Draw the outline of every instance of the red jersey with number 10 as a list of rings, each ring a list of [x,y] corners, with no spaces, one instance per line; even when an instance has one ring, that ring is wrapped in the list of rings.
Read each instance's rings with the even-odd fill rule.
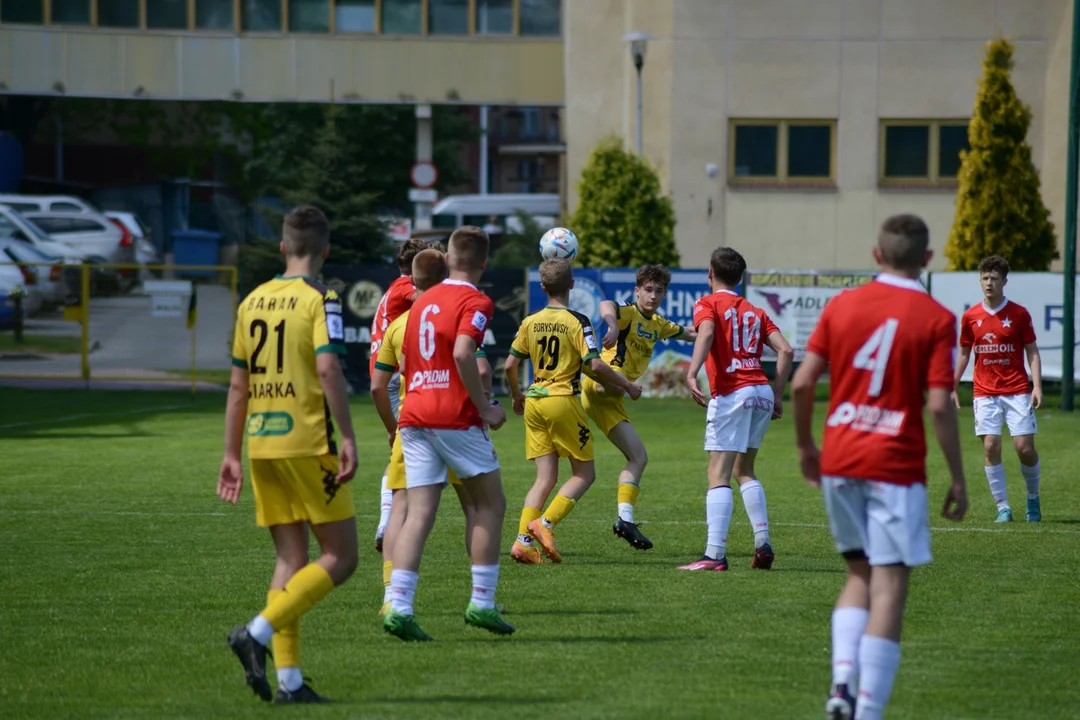
[[[828,302],[806,348],[830,364],[830,400],[819,465],[823,475],[878,481],[907,486],[926,482],[926,443],[923,419],[924,395],[930,389],[952,390],[956,341],[955,315],[931,298],[917,281],[882,274],[875,281],[859,288],[845,291]]]
[[[715,335],[706,360],[706,369],[712,397],[727,395],[742,387],[769,384],[761,365],[763,340],[778,329],[765,312],[734,292],[719,290],[702,298],[695,304],[693,319],[695,330],[705,321],[713,321],[715,329]]]
[[[974,356],[974,397],[980,397],[1025,394],[1029,392],[1029,381],[1025,366],[1025,346],[1035,342],[1036,338],[1030,314],[1024,307],[1006,299],[996,310],[988,310],[984,302],[967,309],[961,318],[960,346],[972,348]]]
[[[401,276],[393,281],[381,299],[372,322],[371,333],[371,345],[369,363],[369,376],[373,375],[375,362],[386,330],[393,321],[411,307],[415,291],[411,276]]]
[[[478,347],[482,345],[487,325],[493,315],[494,307],[492,300],[469,283],[448,279],[424,292],[411,308],[406,327],[402,351],[401,382],[406,385],[406,397],[400,413],[399,426],[414,426],[433,429],[464,429],[483,426],[483,421],[460,378],[453,355],[458,336],[464,335],[474,338]]]

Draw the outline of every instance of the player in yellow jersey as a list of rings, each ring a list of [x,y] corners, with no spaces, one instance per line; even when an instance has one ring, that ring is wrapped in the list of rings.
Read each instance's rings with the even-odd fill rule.
[[[580,399],[582,371],[594,375],[608,387],[627,393],[636,401],[642,389],[602,361],[590,319],[568,308],[573,279],[570,262],[563,259],[544,260],[539,269],[542,287],[549,298],[548,307],[524,319],[514,340],[505,366],[516,415],[525,415],[526,435],[526,458],[535,461],[538,477],[526,497],[519,525],[519,535],[512,548],[511,557],[521,564],[541,564],[542,558],[538,545],[552,562],[561,562],[561,556],[555,544],[553,529],[566,516],[595,480],[592,436]],[[573,475],[561,488],[545,511],[540,510],[558,482],[559,457],[568,457]],[[533,381],[526,394],[522,394],[518,381],[518,367],[523,359],[530,359],[533,367]]]
[[[409,314],[408,309],[387,326],[374,366],[371,388],[373,402],[387,430],[392,455],[387,470],[387,488],[393,492],[392,510],[383,536],[384,556],[383,568],[384,596],[382,615],[388,609],[394,540],[407,515],[405,471],[401,439],[397,432],[397,413],[391,404],[390,391],[391,380],[402,364],[402,347]],[[417,298],[431,287],[441,282],[447,277],[448,269],[444,253],[435,249],[426,249],[415,255],[412,266],[412,276]],[[467,548],[475,507],[466,489],[453,472],[448,471],[449,481],[456,491],[466,518],[466,540]],[[491,388],[491,368],[482,346],[475,351],[485,393],[490,398]],[[398,409],[405,400],[407,388],[406,383],[399,383]]]
[[[677,325],[656,313],[664,301],[672,275],[662,264],[641,267],[636,273],[635,302],[618,305],[606,300],[601,303],[601,314],[608,328],[603,340],[602,359],[632,382],[638,380],[648,368],[656,342],[672,338],[691,342],[697,337],[694,328]],[[648,460],[647,451],[624,409],[622,392],[607,393],[602,385],[587,377],[583,382],[582,403],[586,412],[600,430],[624,455],[626,463],[618,478],[618,515],[612,531],[627,541],[632,547],[643,550],[652,549],[653,543],[641,533],[635,522],[634,513],[640,490],[640,481]]]
[[[313,206],[298,206],[285,217],[281,250],[286,259],[286,273],[256,288],[238,307],[233,350],[233,367],[226,411],[226,446],[217,487],[219,498],[236,505],[242,489],[241,447],[247,434],[257,525],[269,528],[277,558],[265,608],[247,625],[231,629],[227,641],[244,668],[246,682],[261,699],[280,703],[325,702],[305,681],[299,667],[300,618],[335,587],[349,579],[357,565],[357,536],[352,497],[348,484],[356,471],[356,445],[339,356],[345,354],[341,302],[337,294],[313,281],[329,252],[329,224],[324,214]],[[274,699],[266,674],[267,648],[272,642],[279,689]],[[308,527],[320,544],[321,556],[309,563]],[[333,420],[342,434],[340,449],[335,445]]]

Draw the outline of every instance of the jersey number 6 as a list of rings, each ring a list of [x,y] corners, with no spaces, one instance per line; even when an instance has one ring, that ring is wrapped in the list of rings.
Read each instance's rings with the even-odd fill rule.
[[[428,305],[422,312],[420,317],[419,340],[419,347],[421,355],[425,360],[430,360],[433,356],[435,352],[435,338],[436,330],[433,322],[428,319],[430,315],[436,315],[440,313],[440,308],[436,305]]]

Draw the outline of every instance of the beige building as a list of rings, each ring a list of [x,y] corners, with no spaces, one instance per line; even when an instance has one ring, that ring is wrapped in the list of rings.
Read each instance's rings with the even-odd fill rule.
[[[593,144],[611,132],[635,142],[635,71],[624,35],[637,30],[651,35],[644,67],[644,154],[656,167],[677,208],[677,241],[685,266],[701,265],[710,249],[723,243],[739,247],[756,268],[864,268],[871,264],[868,248],[876,226],[889,214],[910,210],[928,219],[939,255],[952,221],[957,160],[974,100],[984,43],[1000,31],[1017,43],[1014,85],[1035,113],[1029,139],[1042,174],[1044,198],[1060,231],[1063,223],[1071,13],[1069,0],[7,0],[0,0],[0,93],[258,101],[319,100],[562,107],[562,133],[543,133],[541,151],[528,142],[508,143],[492,187],[551,186],[565,140],[564,187],[568,206],[575,205],[574,183]],[[526,151],[553,157],[525,166],[511,156]]]

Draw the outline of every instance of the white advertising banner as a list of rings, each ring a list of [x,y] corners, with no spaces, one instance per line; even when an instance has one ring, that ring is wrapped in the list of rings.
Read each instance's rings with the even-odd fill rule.
[[[1047,379],[1060,380],[1062,376],[1062,333],[1064,312],[1063,297],[1063,276],[1058,273],[1011,273],[1004,291],[1006,297],[1025,307],[1031,316],[1041,356],[1043,377]],[[956,315],[958,320],[966,309],[982,300],[982,292],[978,272],[934,272],[931,278],[931,295]],[[964,381],[971,381],[974,365],[972,361],[963,377]],[[1080,372],[1074,372],[1075,379],[1080,380]]]

